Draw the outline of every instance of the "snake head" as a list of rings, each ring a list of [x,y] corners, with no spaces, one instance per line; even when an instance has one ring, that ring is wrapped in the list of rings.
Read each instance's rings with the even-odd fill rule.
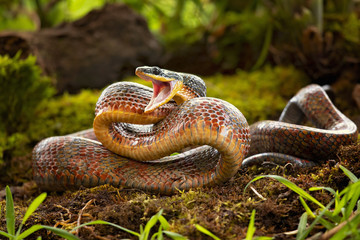
[[[179,74],[175,72],[159,68],[160,67],[153,67],[144,66],[136,68],[135,74],[145,81],[151,81],[153,86],[153,94],[151,99],[149,103],[145,108],[144,113],[148,113],[153,111],[157,108],[168,102],[173,99],[177,92],[183,88],[183,77]]]

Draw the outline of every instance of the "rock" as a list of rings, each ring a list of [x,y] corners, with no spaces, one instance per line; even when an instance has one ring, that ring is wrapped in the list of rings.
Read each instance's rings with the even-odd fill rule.
[[[94,10],[81,19],[74,22],[62,24],[55,28],[43,29],[36,32],[10,32],[0,34],[0,54],[6,54],[12,55],[21,48],[25,54],[31,53],[36,55],[39,63],[49,75],[55,76],[57,89],[61,91],[76,92],[83,88],[101,88],[126,76],[133,75],[136,67],[142,65],[161,65],[162,47],[149,30],[145,19],[125,5],[115,4],[109,4],[98,10]]]

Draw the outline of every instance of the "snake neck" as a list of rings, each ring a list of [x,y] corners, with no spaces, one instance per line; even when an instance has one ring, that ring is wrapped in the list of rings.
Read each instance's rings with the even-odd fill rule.
[[[181,90],[180,90],[174,95],[173,100],[178,104],[176,105],[180,105],[186,101],[195,98],[203,96],[197,92],[190,87],[184,84]]]
[[[181,75],[183,79],[183,87],[174,95],[173,100],[179,105],[188,100],[199,97],[205,97],[206,95],[206,86],[204,81],[199,77],[195,75],[183,73]]]

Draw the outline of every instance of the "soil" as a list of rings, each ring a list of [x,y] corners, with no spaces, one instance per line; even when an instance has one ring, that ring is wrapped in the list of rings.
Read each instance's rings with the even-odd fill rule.
[[[285,177],[300,187],[305,190],[315,186],[325,186],[340,190],[348,185],[349,180],[339,167],[340,163],[357,176],[360,176],[360,144],[356,145],[343,147],[339,151],[337,158],[312,169],[294,169],[291,165],[286,167],[275,167],[271,169],[260,167],[240,170],[231,180],[221,185],[210,187],[205,187],[177,193],[172,196],[155,195],[143,192],[136,189],[116,188],[106,185],[88,189],[82,189],[74,192],[50,193],[45,200],[27,222],[24,229],[36,224],[48,225],[70,230],[79,224],[95,220],[105,220],[138,232],[140,225],[145,225],[147,221],[161,209],[163,209],[163,215],[170,223],[170,230],[179,233],[192,239],[209,239],[209,237],[198,231],[193,224],[199,224],[209,230],[222,239],[241,239],[245,238],[252,209],[256,210],[255,224],[256,228],[255,236],[272,236],[276,239],[291,239],[296,237],[290,233],[297,229],[300,217],[304,211],[297,194],[278,182],[269,178],[263,179],[253,183],[245,191],[245,186],[256,176],[260,174],[276,174]],[[35,197],[41,193],[34,182],[28,181],[23,186],[11,188],[14,197],[17,227],[19,225],[27,207]],[[128,238],[132,239],[136,237],[110,226],[104,225],[95,225],[81,228],[77,234],[82,239],[117,239]],[[0,230],[6,230],[5,209],[5,190],[0,192],[1,203],[0,220]],[[325,205],[333,198],[328,192],[316,191],[310,194]],[[39,234],[44,239],[61,239],[49,231],[41,230],[28,239],[35,239]],[[311,209],[315,210],[317,206],[310,204]],[[325,229],[318,228],[315,232],[325,231]]]

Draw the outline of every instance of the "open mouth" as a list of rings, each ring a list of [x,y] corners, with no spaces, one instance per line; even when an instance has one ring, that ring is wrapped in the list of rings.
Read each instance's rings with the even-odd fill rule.
[[[166,82],[164,82],[157,80],[152,79],[153,89],[153,95],[149,103],[146,107],[144,113],[155,111],[154,110],[157,108],[166,103],[172,99],[176,92],[174,89],[178,82],[174,81]]]
[[[149,103],[146,107],[144,111],[144,113],[148,113],[153,111],[157,108],[170,101],[181,88],[182,88],[183,84],[181,81],[173,80],[174,79],[169,79],[155,75],[149,74],[144,73],[139,71],[135,73],[141,78],[146,81],[151,81],[153,86],[153,94],[151,99]]]

